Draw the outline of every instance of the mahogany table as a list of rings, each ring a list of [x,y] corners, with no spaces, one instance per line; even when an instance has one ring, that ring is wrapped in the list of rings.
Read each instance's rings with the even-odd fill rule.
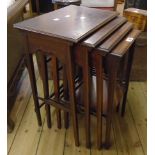
[[[85,109],[86,116],[86,143],[88,147],[90,144],[90,115],[89,117],[91,107],[90,103],[92,102],[90,99],[90,92],[91,88],[90,81],[91,74],[90,73],[90,68],[95,68],[96,74],[97,99],[96,103],[97,127],[97,140],[98,148],[101,148],[102,138],[102,116],[105,111],[103,106],[103,98],[105,98],[103,90],[103,77],[104,69],[103,64],[106,59],[106,65],[108,69],[107,70],[109,79],[108,80],[108,94],[107,113],[106,111],[107,118],[106,133],[105,146],[107,149],[110,145],[110,137],[111,119],[114,100],[114,94],[116,86],[117,75],[120,63],[126,54],[129,48],[130,50],[129,54],[130,56],[129,61],[127,64],[127,71],[126,69],[127,74],[124,80],[125,91],[123,96],[123,100],[122,115],[124,114],[126,99],[129,81],[129,77],[131,68],[134,48],[129,46],[134,46],[133,44],[135,40],[139,34],[139,31],[133,30],[133,24],[129,23],[124,17],[117,17],[106,24],[96,31],[90,36],[84,39],[82,43],[76,46],[75,58],[75,62],[82,67],[83,72],[84,90],[83,92]],[[93,63],[93,65],[90,66],[90,63]],[[122,39],[126,36],[125,40]],[[103,60],[104,57],[104,62]]]
[[[43,62],[42,64],[43,68],[43,73],[44,73],[42,81],[43,81],[44,95],[45,106],[47,115],[47,123],[49,128],[51,127],[50,106],[49,104],[51,104],[57,108],[57,116],[59,121],[61,119],[60,108],[67,112],[71,112],[73,116],[72,118],[74,131],[75,143],[77,147],[79,145],[78,126],[76,112],[75,93],[73,73],[74,72],[73,68],[74,64],[72,57],[75,47],[75,43],[79,42],[86,37],[99,28],[118,15],[118,13],[110,11],[106,11],[78,6],[71,5],[64,8],[24,21],[20,23],[15,24],[14,27],[19,29],[23,31],[23,35],[25,35],[25,40],[27,44],[26,57],[27,55],[27,63],[31,84],[35,106],[35,110],[37,115],[38,123],[40,126],[42,124],[40,110],[40,106],[38,100],[38,94],[36,85],[36,81],[34,71],[34,67],[32,58],[32,54],[36,52],[41,53]],[[67,107],[60,105],[58,101],[49,99],[48,81],[47,72],[47,66],[45,60],[45,53],[52,55],[59,59],[62,63],[66,65],[66,71],[68,80],[71,108]]]
[[[103,97],[103,74],[104,70],[103,63],[105,63],[107,67],[108,77],[108,90],[106,120],[106,129],[105,146],[107,149],[110,145],[110,136],[112,117],[112,113],[114,101],[114,94],[116,86],[117,74],[120,63],[128,51],[129,55],[127,66],[126,85],[125,92],[123,96],[123,106],[122,114],[124,114],[128,86],[133,54],[134,42],[140,31],[133,30],[133,25],[130,23],[123,17],[118,16],[118,13],[110,11],[106,11],[78,6],[71,5],[64,8],[25,21],[20,23],[15,24],[15,27],[22,30],[27,42],[27,52],[26,50],[28,69],[29,72],[37,117],[39,125],[41,125],[40,105],[39,104],[38,99],[42,99],[44,101],[47,115],[47,123],[49,128],[51,127],[50,106],[51,104],[57,108],[57,113],[58,127],[60,127],[61,121],[61,115],[60,110],[63,110],[72,114],[75,142],[77,147],[79,144],[79,138],[76,105],[74,79],[74,70],[75,64],[81,65],[83,72],[83,88],[85,115],[86,146],[90,148],[90,76],[91,78],[90,68],[95,68],[96,74],[97,96],[97,104],[96,108],[97,122],[97,144],[98,148],[101,148],[102,138],[102,117],[103,113],[102,109]],[[47,53],[53,57],[54,57],[53,69],[56,71],[58,67],[56,65],[57,58],[65,67],[65,68],[69,91],[69,104],[64,101],[60,101],[57,94],[55,99],[50,99],[48,88],[47,66],[45,56]],[[32,53],[40,53],[42,58],[41,65],[43,86],[44,90],[44,98],[39,98],[37,91],[32,58]],[[58,86],[55,83],[56,90]],[[57,80],[57,77],[53,78]]]

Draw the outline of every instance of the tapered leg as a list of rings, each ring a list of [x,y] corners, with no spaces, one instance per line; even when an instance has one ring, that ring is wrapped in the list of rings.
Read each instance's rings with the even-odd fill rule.
[[[66,68],[64,64],[63,69],[63,80],[64,94],[64,98],[65,100],[69,100],[68,87],[67,77],[66,72]],[[69,126],[69,113],[64,111],[64,120],[65,128],[67,129]]]
[[[125,113],[126,105],[127,95],[128,89],[127,91],[128,87],[125,91],[123,98],[122,106],[121,113],[122,118],[123,117]]]
[[[114,94],[116,82],[116,77],[118,69],[118,61],[116,60],[111,56],[109,56],[108,63],[108,73],[109,77],[108,86],[108,101],[107,108],[106,123],[106,130],[105,139],[104,146],[107,150],[111,145],[111,142],[110,144],[111,138],[111,132],[112,116],[114,104]]]
[[[46,56],[40,53],[39,52],[40,56],[41,61],[40,62],[42,67],[41,68],[42,72],[41,70],[42,77],[41,75],[43,84],[44,95],[45,99],[48,99],[49,95],[49,91],[48,80],[48,74],[47,67]],[[47,118],[47,122],[48,128],[51,128],[51,120],[50,105],[46,103],[45,102],[45,106]]]
[[[129,82],[131,70],[133,61],[134,51],[135,44],[133,44],[129,50],[128,57],[127,67],[126,71],[125,80],[126,85],[125,88],[126,86],[125,91],[123,98],[122,109],[121,110],[121,114],[123,117],[125,113],[126,103],[128,90]]]
[[[69,93],[70,97],[69,95],[71,106],[72,119],[74,132],[75,144],[77,146],[79,146],[79,132],[78,125],[77,114],[76,107],[75,92],[74,76],[73,69],[72,57],[71,54],[73,53],[73,49],[71,48],[70,47],[67,51],[66,60],[67,65],[66,70],[68,79]]]
[[[59,79],[58,66],[58,62],[56,57],[54,56],[52,56],[52,62],[51,60],[52,65],[51,63],[52,67],[52,71],[53,75],[52,73],[53,78],[54,86],[55,99],[58,100],[59,98]],[[58,109],[56,109],[57,121],[57,126],[60,130],[61,126],[61,111]]]
[[[102,113],[103,97],[103,83],[102,68],[103,70],[102,65],[102,56],[101,56],[97,54],[95,56],[96,59],[95,60],[96,75],[97,91],[97,145],[98,149],[100,149],[102,145]]]
[[[37,90],[36,81],[34,70],[34,66],[33,61],[32,54],[28,54],[27,52],[26,57],[26,61],[27,59],[26,64],[26,65],[28,69],[30,80],[32,91],[34,102],[35,110],[37,117],[38,125],[41,126],[42,124],[41,115],[39,106],[38,97],[37,99],[38,94]]]
[[[90,89],[90,72],[89,67],[88,52],[89,51],[85,50],[81,52],[83,52],[84,65],[83,63],[83,77],[84,89],[83,94],[84,98],[85,112],[85,120],[86,130],[85,128],[86,134],[85,132],[86,136],[86,147],[89,148],[90,148],[90,144],[91,146],[90,141],[90,97],[89,93]]]
[[[36,53],[35,54],[36,58],[38,67],[38,69],[41,80],[43,79],[42,76],[44,74],[40,73],[42,72],[42,66],[40,60],[41,62],[41,56],[38,52]]]

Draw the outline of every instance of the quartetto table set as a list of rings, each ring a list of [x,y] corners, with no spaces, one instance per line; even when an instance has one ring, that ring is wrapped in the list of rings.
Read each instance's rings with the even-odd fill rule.
[[[61,9],[15,24],[14,27],[20,29],[25,37],[26,47],[26,53],[27,66],[29,73],[33,95],[36,115],[37,115],[38,125],[42,125],[40,109],[41,107],[45,106],[47,117],[47,124],[50,129],[52,126],[51,121],[50,106],[56,107],[57,123],[58,128],[61,128],[61,113],[64,112],[65,129],[69,127],[69,115],[73,124],[75,143],[76,146],[80,146],[78,124],[78,113],[82,112],[85,119],[86,148],[91,146],[90,115],[95,115],[97,119],[96,133],[97,139],[97,146],[99,150],[103,146],[108,149],[110,145],[110,135],[113,118],[113,114],[115,111],[115,107],[118,111],[121,104],[121,114],[124,115],[130,74],[134,51],[134,44],[137,37],[141,31],[133,29],[133,24],[129,22],[123,17],[119,16],[118,12],[101,10],[79,6],[70,5]],[[44,97],[38,96],[36,81],[34,70],[33,55],[36,53],[40,55],[41,61],[39,61],[41,78],[43,83]],[[49,92],[47,63],[51,62],[51,71],[54,88],[54,92]],[[102,145],[102,120],[104,116],[106,120],[105,142]],[[60,76],[60,72],[64,73],[62,79],[63,83],[59,85]],[[38,102],[42,100],[42,105]]]

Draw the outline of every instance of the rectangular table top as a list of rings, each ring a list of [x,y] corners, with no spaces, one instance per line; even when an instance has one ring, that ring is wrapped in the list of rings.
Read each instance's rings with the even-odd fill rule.
[[[65,7],[49,13],[30,19],[24,21],[13,25],[15,26],[13,27],[20,29],[28,31],[42,34],[59,38],[76,43],[103,25],[118,15],[118,13],[112,11],[102,10],[80,6],[71,5],[66,7]]]
[[[126,23],[113,33],[114,34],[110,36],[97,48],[101,51],[103,51],[110,52],[115,46],[116,45],[123,39],[123,37],[127,35],[128,32],[129,34],[129,31],[133,29],[133,24],[129,22]]]
[[[90,36],[85,40],[84,40],[83,44],[90,47],[94,47],[94,48],[99,44],[107,37],[111,34],[122,25],[127,21],[126,18],[122,17],[117,17],[106,24]]]

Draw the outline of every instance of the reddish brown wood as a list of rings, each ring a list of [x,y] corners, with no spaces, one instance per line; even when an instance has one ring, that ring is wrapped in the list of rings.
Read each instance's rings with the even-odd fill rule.
[[[75,94],[73,70],[73,66],[71,56],[72,52],[73,54],[72,43],[61,40],[56,39],[51,37],[50,38],[46,36],[34,33],[29,33],[26,32],[28,36],[29,48],[30,50],[27,52],[32,53],[33,53],[38,50],[41,51],[42,54],[48,54],[53,56],[53,55],[60,60],[61,60],[62,64],[64,64],[66,65],[67,79],[69,81],[68,85],[69,89],[70,99],[68,103],[65,102],[60,100],[58,101],[52,98],[53,99],[46,99],[48,98],[43,99],[39,98],[44,101],[46,102],[48,106],[45,107],[48,107],[50,105],[52,105],[56,107],[57,108],[62,109],[72,114],[72,118],[74,131],[75,142],[76,146],[79,146],[79,136],[78,129],[77,118],[75,102]],[[37,98],[38,96],[39,95],[35,96]],[[34,83],[37,81],[33,81]],[[62,53],[63,51],[64,55]],[[46,117],[49,118],[51,117]],[[51,43],[52,41],[52,45]]]
[[[37,118],[38,124],[40,126],[42,125],[41,112],[40,114],[39,102],[37,97],[38,95],[37,87],[36,83],[36,79],[34,70],[33,57],[32,53],[28,53],[30,52],[28,36],[26,34],[22,34],[25,36],[25,41],[26,45],[25,43],[26,59],[26,66],[28,70],[29,74],[30,80],[32,91],[34,102],[35,110]]]
[[[47,68],[45,61],[45,57],[43,57],[43,78],[45,99],[37,96],[35,91],[34,95],[36,99],[40,99],[46,103],[46,107],[53,104],[57,109],[65,111],[65,125],[67,121],[67,112],[70,112],[72,116],[73,128],[75,140],[75,145],[79,147],[79,136],[77,114],[77,108],[76,110],[77,102],[75,96],[75,83],[74,78],[75,62],[82,67],[83,89],[83,94],[84,96],[83,101],[86,125],[86,144],[88,148],[90,145],[90,113],[93,112],[97,114],[97,144],[100,149],[102,145],[102,126],[103,106],[104,108],[103,100],[106,95],[104,95],[104,88],[103,73],[105,68],[108,74],[107,78],[108,80],[108,97],[106,115],[106,133],[105,146],[107,149],[110,145],[110,136],[112,117],[113,109],[115,102],[114,103],[115,98],[116,82],[119,63],[133,43],[139,32],[131,31],[130,37],[134,37],[133,41],[129,38],[123,39],[132,28],[132,25],[128,23],[123,25],[125,21],[122,17],[120,17],[108,23],[107,22],[117,16],[117,13],[82,7],[73,6],[69,6],[62,9],[37,17],[15,25],[18,28],[24,30],[28,37],[29,49],[28,54],[32,54],[36,51],[41,51],[42,55],[47,54],[54,56],[57,59],[65,66],[67,83],[64,82],[64,100],[59,99],[58,76],[54,77],[55,81],[56,90],[55,98],[48,98]],[[91,66],[89,64],[95,64],[96,72],[97,96],[97,102],[94,106],[96,111],[95,112],[90,102],[90,74],[89,70]],[[91,34],[89,43],[90,48],[78,42]],[[96,46],[101,43],[104,44],[108,39],[112,39],[106,43],[108,50],[102,49]],[[95,47],[95,58],[95,62],[89,63],[90,60],[94,62],[94,60],[89,58],[92,53],[93,48],[90,47]],[[55,71],[56,75],[58,75],[58,67],[54,65]],[[50,118],[48,108],[47,109],[47,119]],[[99,30],[100,27],[107,23],[107,25]],[[36,81],[32,75],[32,82]],[[69,100],[67,96],[67,89],[69,93]],[[107,61],[103,61],[103,56],[105,59]],[[104,65],[102,62],[106,62],[105,66]],[[90,111],[92,107],[93,111]]]
[[[96,54],[95,57],[95,62],[96,74],[97,92],[97,145],[98,149],[101,149],[102,143],[102,114],[103,98],[103,81],[102,72],[103,74],[102,69],[103,69],[102,64],[102,56],[101,56],[98,54]]]
[[[54,56],[52,56],[51,66],[52,72],[53,81],[54,87],[55,100],[57,100],[58,102],[59,98],[59,77],[58,66],[58,62],[56,57]],[[60,130],[61,128],[61,111],[58,109],[56,109],[57,121],[57,126]]]
[[[90,76],[89,61],[88,51],[87,48],[84,48],[82,52],[83,52],[82,56],[84,60],[83,67],[82,65],[83,69],[83,78],[84,88],[84,92],[83,92],[85,97],[84,98],[85,111],[85,115],[86,131],[85,129],[86,133],[86,147],[89,148],[90,148],[90,92],[89,94],[90,90]]]
[[[114,50],[110,53],[113,55],[115,55],[119,57],[123,56],[126,52],[131,46],[134,42],[136,38],[137,38],[140,33],[140,31],[138,30],[134,30],[132,31],[120,42],[116,48],[114,48]]]
[[[41,68],[41,72],[42,76],[41,74],[42,79],[44,94],[44,98],[47,99],[49,98],[49,93],[48,78],[48,73],[47,69],[46,56],[44,55],[39,51],[41,60],[40,62],[42,67]],[[48,105],[45,101],[45,106],[47,118],[47,122],[48,128],[51,128],[51,118],[50,109],[50,105]]]
[[[98,49],[102,51],[106,51],[108,52],[112,50],[112,48],[114,48],[121,40],[132,28],[133,26],[133,24],[132,24],[128,22],[125,24],[119,29],[111,36],[100,45]]]
[[[80,79],[81,77],[83,81],[83,85],[82,90],[80,89],[83,93],[84,98],[83,96],[81,103],[82,102],[83,102],[85,114],[85,127],[86,143],[86,147],[89,148],[90,148],[91,145],[90,138],[91,140],[90,135],[90,76],[89,59],[89,49],[86,47],[79,45],[77,45],[75,49],[75,54],[74,56],[76,64],[78,64],[82,69],[82,77],[80,74]]]
[[[104,10],[89,8],[81,6],[70,5],[61,9],[56,10],[52,12],[30,19],[24,21],[20,23],[18,23],[14,25],[16,28],[41,34],[58,38],[73,42],[77,42],[86,37],[91,33],[118,15],[118,13],[116,12]]]
[[[124,81],[126,83],[125,90],[123,98],[122,107],[121,111],[121,115],[124,116],[125,112],[126,104],[127,96],[129,83],[131,70],[132,65],[133,61],[134,51],[135,44],[133,44],[131,48],[130,48],[128,53],[130,53],[128,55],[126,73]]]
[[[124,17],[118,17],[109,22],[108,23],[98,30],[84,41],[83,44],[91,47],[95,47],[102,41],[111,34],[118,28],[127,21]]]
[[[68,101],[69,100],[68,87],[67,77],[66,68],[64,64],[63,66],[63,80],[64,94],[64,99]],[[64,112],[64,118],[65,128],[67,129],[69,126],[69,113],[68,112]]]
[[[34,102],[35,110],[37,117],[38,125],[41,126],[42,124],[41,115],[39,106],[38,97],[37,99],[38,94],[37,90],[36,81],[34,70],[34,66],[33,61],[32,54],[28,54],[27,52],[26,57],[27,66],[28,70],[30,79],[32,91]]]
[[[119,64],[119,60],[118,62],[117,59],[114,59],[116,58],[110,55],[107,58],[108,76],[109,74],[108,89],[108,100],[106,120],[106,130],[105,139],[104,146],[107,150],[111,145],[111,128],[112,118],[113,120],[112,116],[114,105],[114,92],[116,88],[116,81],[117,73]]]
[[[68,80],[69,91],[71,106],[72,119],[74,132],[75,144],[77,146],[79,146],[79,134],[78,125],[77,114],[76,107],[75,92],[74,78],[73,63],[73,47],[68,47],[70,48],[66,48],[66,61],[68,62],[67,64],[68,68],[67,66],[66,69]]]

